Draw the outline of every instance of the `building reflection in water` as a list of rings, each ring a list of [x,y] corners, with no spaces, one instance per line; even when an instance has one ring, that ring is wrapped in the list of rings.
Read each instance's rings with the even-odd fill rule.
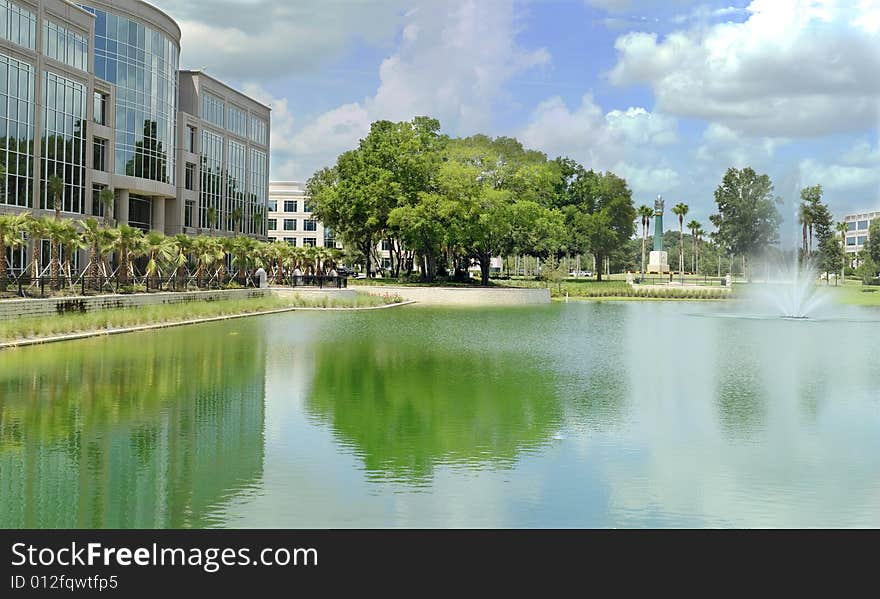
[[[213,525],[212,511],[224,501],[257,485],[262,477],[264,416],[265,342],[258,323],[244,319],[233,324],[203,325],[196,336],[187,328],[61,344],[6,353],[0,365],[0,528],[30,528],[203,527]]]

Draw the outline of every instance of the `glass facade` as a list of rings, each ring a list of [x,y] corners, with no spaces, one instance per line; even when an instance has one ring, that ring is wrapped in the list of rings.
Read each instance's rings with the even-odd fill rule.
[[[250,119],[249,135],[251,140],[262,145],[267,145],[267,135],[268,127],[266,121],[257,117],[253,116]]]
[[[33,206],[33,189],[32,178],[34,167],[33,161],[34,139],[35,88],[34,68],[30,65],[0,54],[0,164],[4,167],[6,175],[0,199],[1,204],[29,207]]]
[[[224,101],[220,98],[208,93],[201,93],[201,118],[206,121],[218,127],[224,127]]]
[[[217,229],[221,220],[220,212],[222,199],[223,163],[223,137],[206,130],[201,130],[200,161],[201,181],[199,199],[199,227],[204,228],[212,228]],[[215,218],[209,223],[208,209],[213,209]]]
[[[132,20],[102,10],[83,6],[95,16],[95,75],[116,85],[116,108],[115,173],[174,184],[174,156],[178,82],[179,50],[176,44],[159,32]]]
[[[243,137],[247,137],[247,127],[248,117],[247,112],[234,106],[230,105],[228,109],[227,118],[227,127],[229,131],[238,136]]]
[[[246,191],[245,187],[246,165],[246,145],[229,139],[227,158],[227,191],[225,215],[225,230],[230,231],[241,232],[245,230],[246,225],[245,220],[246,219],[244,201]],[[235,222],[235,209],[239,210],[239,220]]]
[[[88,42],[86,38],[78,33],[48,19],[43,19],[43,53],[48,57],[83,71],[88,71]]]
[[[32,50],[36,50],[36,15],[26,8],[8,0],[0,0],[0,36],[12,42]]]
[[[265,234],[263,230],[265,215],[264,210],[266,205],[268,193],[268,168],[267,153],[251,148],[249,159],[248,193],[249,207],[248,213],[249,229],[245,230],[250,233],[260,235]],[[263,220],[258,223],[254,219],[255,214],[263,215]]]
[[[64,180],[64,191],[61,201],[61,208],[63,212],[83,213],[85,194],[85,149],[86,85],[46,71],[43,75],[43,101],[42,172],[42,195],[41,208],[49,210],[54,209],[54,198],[49,197],[47,181],[53,174]]]

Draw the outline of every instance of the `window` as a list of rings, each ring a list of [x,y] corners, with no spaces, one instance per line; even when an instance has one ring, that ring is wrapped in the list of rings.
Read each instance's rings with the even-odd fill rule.
[[[86,104],[87,99],[86,87],[82,84],[44,70],[43,77],[43,96],[42,177],[43,184],[41,208],[51,210],[55,199],[49,196],[47,181],[52,175],[56,175],[64,181],[64,189],[61,199],[61,211],[82,214],[84,210],[85,178],[87,148],[85,144],[85,121],[87,117]]]
[[[303,246],[306,247],[310,246],[314,248],[317,244],[317,239],[313,237],[308,237],[310,238],[304,238],[303,241]]]
[[[248,165],[247,199],[253,214],[262,216],[258,219],[251,219],[251,231],[255,234],[263,235],[263,217],[268,195],[268,161],[266,153],[250,147]]]
[[[201,118],[219,127],[224,127],[224,101],[218,97],[208,93],[203,93],[201,100]]]
[[[252,116],[250,119],[249,135],[251,140],[262,145],[267,145],[267,129],[268,129],[266,121],[257,117]]]
[[[284,212],[297,212],[297,206],[298,202],[294,200],[295,201],[285,200],[284,203]]]
[[[35,78],[32,66],[0,54],[0,133],[0,139],[4,139],[3,150],[0,154],[0,165],[5,169],[5,178],[3,192],[0,196],[0,204],[28,207],[33,206],[33,187],[34,163],[32,151],[35,136],[34,123],[35,100],[34,91]],[[4,2],[0,0],[0,17],[4,14]],[[0,23],[0,33],[4,29]]]
[[[8,0],[0,0],[0,36],[12,42],[36,51],[36,14]]]
[[[267,208],[269,212],[277,212],[277,201],[275,200],[269,200],[267,203]]]
[[[247,112],[237,107],[230,105],[227,112],[227,127],[229,131],[241,137],[247,137]]]
[[[286,237],[285,236],[284,241],[291,245],[296,246],[296,238]]]
[[[192,200],[187,200],[185,204],[184,223],[184,227],[193,227],[193,215],[195,202]]]
[[[277,230],[277,219],[271,218],[269,219],[268,220],[268,230],[273,231]]]
[[[94,138],[93,151],[93,169],[105,172],[106,170],[106,156],[107,140],[96,138]]]
[[[283,226],[285,231],[295,231],[296,229],[296,219],[284,219]]]
[[[107,99],[106,95],[99,92],[94,92],[94,112],[93,119],[96,124],[107,126],[107,116],[106,111],[107,103]]]
[[[855,231],[856,229],[856,223],[855,221],[851,221],[847,223],[849,232],[850,231]]]
[[[191,153],[196,153],[196,130],[194,127],[187,125],[186,128],[186,137],[185,142],[186,146],[186,150]]]
[[[331,248],[335,248],[335,239],[334,234],[332,229],[328,227],[325,227],[324,234],[324,247]]]
[[[100,199],[100,195],[104,188],[103,185],[94,184],[92,190],[92,215],[98,217],[104,217],[104,207]]]
[[[43,19],[43,53],[48,57],[83,71],[88,70],[88,43],[85,37],[76,32],[48,19]]]
[[[869,221],[867,220],[860,220],[862,221],[858,221],[858,230],[868,230],[869,226]]]
[[[309,200],[305,200],[304,203],[303,207],[303,211],[307,213],[311,213],[313,210],[311,202]]]
[[[230,139],[227,144],[226,193],[226,206],[225,210],[227,230],[241,233],[245,233],[243,226],[253,223],[253,207],[251,203],[245,204],[246,186],[246,161],[247,149],[245,144]]]
[[[859,236],[858,239],[857,245],[861,246],[865,244],[867,241],[868,237],[866,236]]]
[[[195,164],[191,163],[186,163],[185,168],[185,189],[190,191],[194,190],[195,168]]]
[[[855,246],[856,244],[856,237],[847,237],[846,240],[846,245],[849,246]]]
[[[317,231],[317,221],[311,219],[303,220],[303,231]]]
[[[381,251],[390,251],[390,245],[388,241],[389,240],[382,240],[381,245]]]
[[[220,225],[223,172],[223,138],[207,130],[202,129],[201,133],[200,146],[200,181],[199,208],[200,228],[218,229]]]

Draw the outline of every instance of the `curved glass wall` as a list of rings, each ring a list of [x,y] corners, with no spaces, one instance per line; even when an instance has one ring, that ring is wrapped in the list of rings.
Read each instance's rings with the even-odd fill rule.
[[[177,107],[177,75],[179,63],[179,50],[176,44],[161,33],[133,20],[98,9],[83,6],[96,17],[95,44],[95,75],[116,85],[116,122],[115,173],[174,184],[175,162],[175,127]]]

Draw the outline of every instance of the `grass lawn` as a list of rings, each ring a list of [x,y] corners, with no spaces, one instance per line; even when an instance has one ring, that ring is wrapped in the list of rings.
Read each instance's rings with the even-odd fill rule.
[[[297,307],[341,308],[362,307],[372,307],[394,303],[401,298],[388,298],[359,293],[354,299],[305,298],[298,296],[288,298],[268,297],[236,300],[196,301],[178,304],[154,305],[123,309],[105,310],[87,313],[72,313],[56,316],[16,319],[0,321],[0,342],[5,342],[56,336],[75,333],[95,332],[146,325],[178,322],[231,315],[246,314]]]
[[[847,280],[843,284],[838,286],[832,285],[827,287],[835,299],[843,304],[850,305],[859,306],[880,307],[880,286],[865,286],[857,281]]]

